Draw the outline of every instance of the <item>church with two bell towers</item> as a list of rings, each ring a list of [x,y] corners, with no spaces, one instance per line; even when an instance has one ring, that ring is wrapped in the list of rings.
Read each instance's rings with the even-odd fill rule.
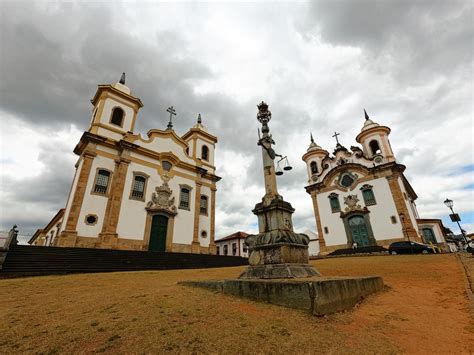
[[[199,114],[196,124],[180,137],[173,129],[172,118],[176,113],[173,107],[168,108],[170,119],[166,129],[150,129],[145,137],[134,131],[138,113],[143,104],[139,98],[132,95],[131,91],[125,84],[125,73],[120,80],[117,84],[100,85],[91,101],[93,108],[89,126],[74,149],[74,153],[78,156],[75,173],[68,199],[64,207],[46,227],[37,231],[29,244],[52,246],[136,250],[145,250],[216,254],[215,235],[215,219],[216,183],[221,179],[216,174],[214,155],[217,137],[207,131]]]
[[[438,244],[445,243],[441,220],[420,219],[415,202],[417,195],[404,174],[406,167],[397,162],[389,140],[390,128],[374,122],[365,111],[365,121],[360,132],[356,137],[356,141],[361,146],[352,146],[348,149],[339,143],[336,132],[335,136],[337,144],[332,155],[316,143],[311,134],[311,144],[302,158],[307,167],[308,184],[305,188],[307,193],[311,195],[319,240],[320,253],[325,254],[341,249],[359,247],[388,246],[391,242],[406,241]]]

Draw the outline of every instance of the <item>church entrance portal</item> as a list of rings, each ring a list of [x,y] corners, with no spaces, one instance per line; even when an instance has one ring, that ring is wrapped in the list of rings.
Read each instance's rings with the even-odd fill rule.
[[[357,243],[357,247],[369,246],[370,244],[368,230],[366,225],[365,220],[362,216],[353,216],[348,220],[353,242]]]
[[[432,229],[430,228],[423,228],[422,231],[425,243],[437,243],[436,238]]]
[[[153,215],[151,229],[150,233],[149,250],[154,251],[166,251],[166,239],[168,224],[168,217],[161,215]]]

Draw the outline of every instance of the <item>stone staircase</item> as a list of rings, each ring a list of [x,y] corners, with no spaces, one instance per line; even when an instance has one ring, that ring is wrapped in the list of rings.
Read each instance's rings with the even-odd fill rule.
[[[189,269],[196,268],[210,268],[248,265],[248,259],[234,256],[224,256],[201,254],[154,252],[150,251],[132,251],[97,249],[50,247],[14,245],[9,250],[0,272],[0,276],[30,275],[39,274],[43,275],[50,274],[127,271],[150,270]]]

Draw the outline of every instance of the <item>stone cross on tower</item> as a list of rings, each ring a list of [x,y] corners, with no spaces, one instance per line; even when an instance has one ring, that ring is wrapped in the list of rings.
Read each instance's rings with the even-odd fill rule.
[[[339,144],[338,137],[340,134],[336,132],[333,133],[335,134],[331,137],[335,137],[337,144],[338,146]]]
[[[171,129],[173,128],[172,121],[172,116],[177,114],[176,113],[176,112],[172,105],[171,107],[170,107],[166,110],[169,114],[170,112],[170,118],[169,122],[167,126],[167,129]]]

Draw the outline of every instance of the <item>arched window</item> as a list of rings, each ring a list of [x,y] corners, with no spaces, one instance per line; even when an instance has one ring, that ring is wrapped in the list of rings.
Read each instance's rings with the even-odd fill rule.
[[[361,187],[361,189],[364,201],[366,206],[373,205],[377,204],[376,203],[375,197],[373,191],[373,189],[371,185],[366,184]]]
[[[379,144],[376,140],[372,140],[369,144],[370,148],[372,152],[372,155],[379,154],[381,154],[381,150]]]
[[[123,122],[124,111],[119,107],[117,107],[113,109],[111,120],[110,122],[115,125],[122,126]]]
[[[110,172],[106,170],[100,169],[99,169],[97,173],[96,179],[94,187],[94,193],[101,194],[106,194],[108,190],[109,181],[110,177]]]
[[[136,174],[138,175],[134,175],[131,194],[130,197],[131,199],[144,200],[146,183],[147,179],[146,177]]]
[[[208,213],[208,197],[204,195],[201,195],[200,204],[200,214],[207,215]]]
[[[340,212],[340,205],[338,197],[338,194],[334,193],[332,193],[328,196],[329,198],[330,206],[333,213]]]
[[[317,163],[314,160],[313,162],[311,162],[310,166],[312,176],[314,174],[316,174],[318,173]]]
[[[208,161],[209,159],[209,148],[205,145],[203,145],[201,149],[201,156],[202,160]]]
[[[180,192],[180,197],[179,208],[189,210],[190,208],[190,189],[186,187],[181,187]]]

